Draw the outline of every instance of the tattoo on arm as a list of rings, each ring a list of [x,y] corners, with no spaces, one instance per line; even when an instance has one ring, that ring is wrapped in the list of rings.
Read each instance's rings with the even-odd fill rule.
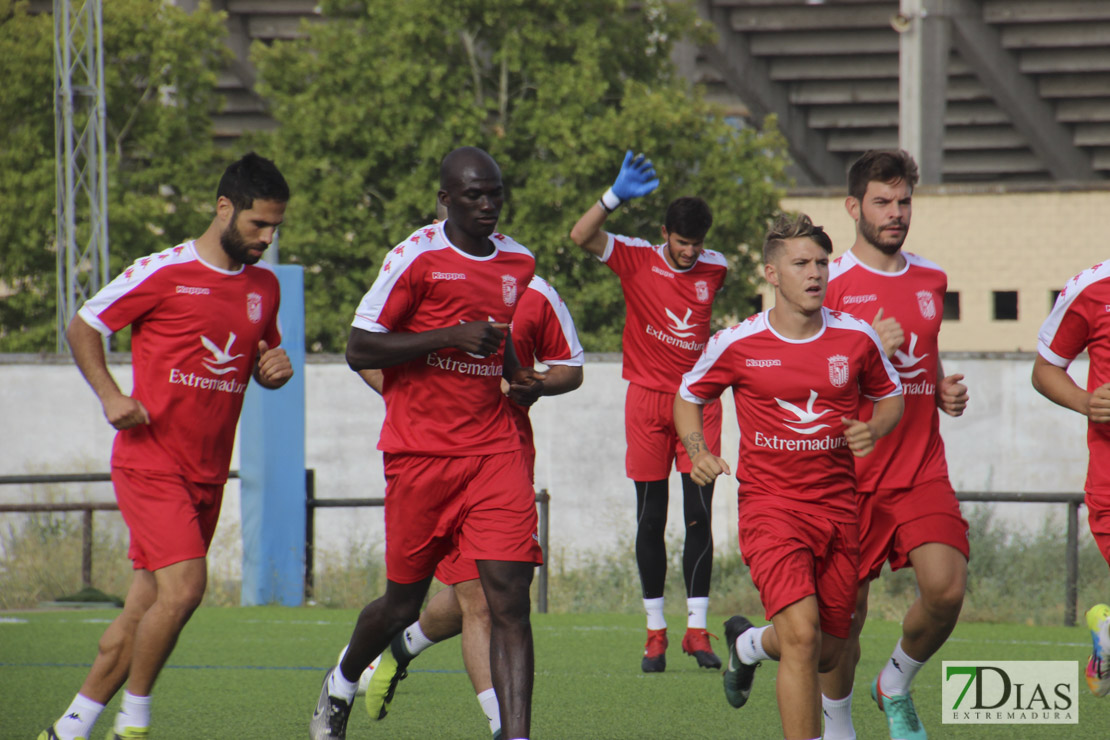
[[[682,441],[689,457],[693,459],[699,452],[708,450],[701,432],[694,432],[684,437]]]

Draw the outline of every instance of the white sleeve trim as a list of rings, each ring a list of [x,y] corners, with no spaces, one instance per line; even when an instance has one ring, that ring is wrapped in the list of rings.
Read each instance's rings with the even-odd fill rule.
[[[605,263],[611,258],[614,248],[614,235],[608,232],[603,232],[606,236],[606,245],[601,255],[596,257],[600,262]]]
[[[96,314],[95,314],[84,305],[78,310],[77,314],[85,323],[105,337],[110,337],[115,333],[107,325],[102,322]]]
[[[1042,340],[1038,342],[1037,350],[1040,356],[1050,363],[1058,367],[1065,368],[1069,367],[1074,358],[1065,358],[1053,352],[1049,347],[1047,343]]]
[[[703,406],[711,402],[714,399],[704,399],[692,393],[688,388],[686,380],[684,378],[681,384],[678,392],[680,397],[689,402],[698,405]]]

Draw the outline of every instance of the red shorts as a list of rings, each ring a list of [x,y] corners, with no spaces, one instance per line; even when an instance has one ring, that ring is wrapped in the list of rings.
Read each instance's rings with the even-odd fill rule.
[[[218,520],[222,501],[223,485],[193,482],[173,473],[115,467],[111,472],[117,503],[130,532],[129,556],[135,569],[153,571],[187,560],[206,557]]]
[[[626,457],[626,473],[628,478],[637,481],[656,481],[669,477],[673,463],[680,473],[690,473],[691,462],[675,431],[673,416],[675,394],[661,392],[630,383],[626,394],[625,423],[627,448]],[[721,404],[718,398],[703,407],[704,436],[711,453],[720,456],[721,418]]]
[[[909,553],[921,545],[932,543],[945,544],[957,549],[969,560],[968,524],[961,514],[954,490],[945,478],[905,489],[881,489],[873,493],[857,493],[857,506],[859,514],[860,562],[860,582],[878,578],[885,561],[889,561],[893,571],[909,565]]]
[[[1093,537],[1101,553],[1108,564],[1110,564],[1110,493],[1095,493],[1087,492],[1085,496],[1085,502],[1088,508],[1088,523]]]
[[[538,538],[535,498],[521,451],[459,457],[426,456],[384,453],[386,482],[385,519],[387,578],[397,583],[415,583],[433,574],[437,564],[454,550],[468,559],[543,563]]]
[[[478,579],[479,575],[475,560],[463,557],[458,550],[454,549],[440,561],[435,570],[435,577],[442,583],[453,586],[466,581]]]
[[[741,552],[760,595],[768,621],[785,608],[811,595],[817,595],[821,630],[834,637],[847,638],[856,600],[859,550],[856,523],[840,522],[796,510],[750,506],[746,508],[741,501],[738,532]]]

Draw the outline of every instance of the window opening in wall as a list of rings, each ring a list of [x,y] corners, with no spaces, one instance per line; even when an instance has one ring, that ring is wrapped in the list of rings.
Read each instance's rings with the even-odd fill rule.
[[[960,320],[960,294],[957,290],[952,292],[946,292],[944,296],[943,313],[943,320]]]
[[[993,291],[994,314],[993,318],[997,321],[1012,321],[1018,319],[1018,291]]]

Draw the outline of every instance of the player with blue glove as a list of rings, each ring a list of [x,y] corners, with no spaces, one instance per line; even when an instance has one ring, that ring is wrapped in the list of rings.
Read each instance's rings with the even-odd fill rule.
[[[713,485],[699,486],[691,480],[689,459],[674,430],[673,406],[682,375],[693,367],[710,335],[713,300],[724,281],[728,267],[722,254],[703,248],[713,218],[708,205],[699,197],[679,197],[668,205],[660,244],[607,233],[601,229],[608,216],[626,201],[651,194],[660,182],[650,158],[628,151],[613,185],[580,218],[569,235],[577,245],[600,260],[620,277],[626,308],[626,323],[623,334],[623,377],[629,381],[625,418],[627,446],[626,475],[634,481],[637,500],[636,554],[647,621],[647,638],[640,666],[645,673],[665,671],[667,641],[663,602],[667,560],[664,539],[669,495],[668,480],[673,464],[682,475],[686,532],[683,560],[688,620],[681,648],[705,668],[720,668],[721,662],[710,646],[706,623],[713,548],[711,524]],[[720,401],[705,406],[705,437],[714,454],[720,455]]]

